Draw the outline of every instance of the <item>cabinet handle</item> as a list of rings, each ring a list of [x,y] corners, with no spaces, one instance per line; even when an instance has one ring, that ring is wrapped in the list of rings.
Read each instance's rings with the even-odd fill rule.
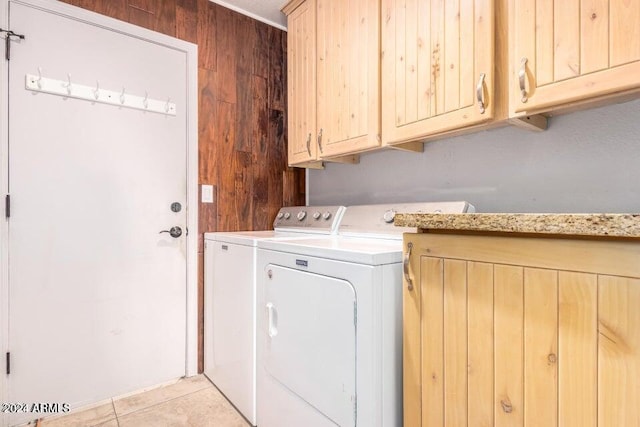
[[[309,132],[308,137],[306,143],[308,154],[310,157],[311,155],[311,148],[310,150],[311,142],[311,138],[312,134],[310,133]]]
[[[323,129],[321,128],[318,135],[317,139],[317,143],[319,147],[321,154],[323,151],[321,140],[322,142],[322,137]]]
[[[521,64],[520,69],[518,74],[519,76],[519,84],[522,97],[521,100],[522,103],[526,103],[528,100],[526,88],[526,65],[528,61],[527,57],[523,57],[521,61]]]
[[[404,257],[403,264],[404,276],[407,283],[407,289],[412,292],[413,288],[412,280],[409,273],[409,262],[412,249],[413,245],[410,241],[407,246],[407,251]]]
[[[480,76],[476,89],[477,102],[478,102],[480,114],[484,114],[485,112],[484,86],[484,81],[486,76],[485,73],[481,73]]]

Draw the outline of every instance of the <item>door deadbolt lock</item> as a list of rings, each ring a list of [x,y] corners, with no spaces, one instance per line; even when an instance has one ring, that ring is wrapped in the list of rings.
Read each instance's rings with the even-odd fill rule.
[[[172,236],[170,237],[176,238],[180,237],[182,235],[182,231],[181,227],[177,226],[175,226],[170,229],[171,230],[163,230],[158,233],[160,234],[164,233],[168,233]]]
[[[179,202],[175,202],[171,204],[171,211],[176,213],[181,211],[182,206],[181,205]]]

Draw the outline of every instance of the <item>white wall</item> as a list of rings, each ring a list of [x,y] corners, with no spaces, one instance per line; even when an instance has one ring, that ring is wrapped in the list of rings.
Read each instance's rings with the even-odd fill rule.
[[[550,118],[549,129],[540,134],[511,127],[503,128],[427,143],[423,154],[387,150],[362,155],[359,165],[327,164],[326,170],[312,170],[309,174],[309,201],[310,205],[341,204],[347,205],[409,201],[468,200],[481,212],[640,212],[640,100]]]

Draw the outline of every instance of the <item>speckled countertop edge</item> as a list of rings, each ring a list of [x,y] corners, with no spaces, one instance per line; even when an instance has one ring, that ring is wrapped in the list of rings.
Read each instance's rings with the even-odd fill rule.
[[[582,236],[621,237],[640,238],[640,214],[552,214],[546,213],[536,214],[496,213],[444,214],[404,213],[397,213],[394,222],[396,226],[415,227],[422,229],[441,230],[453,230],[518,233],[533,233]]]

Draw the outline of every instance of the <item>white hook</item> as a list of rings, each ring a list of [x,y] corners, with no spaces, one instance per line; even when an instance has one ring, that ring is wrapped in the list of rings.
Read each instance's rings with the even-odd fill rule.
[[[41,89],[42,89],[42,68],[40,67],[38,67],[38,79],[36,80],[38,88]]]
[[[93,91],[94,97],[97,101],[99,97],[99,92],[100,88],[99,86],[99,82],[97,79],[96,83],[96,87]]]
[[[165,112],[168,113],[170,109],[170,105],[169,105],[171,100],[170,96],[167,100],[167,101],[165,105]]]
[[[67,92],[70,96],[71,92],[71,88],[72,86],[71,79],[71,75],[69,74],[66,76],[68,77],[68,81],[67,83],[63,83],[63,88],[64,86],[67,90]]]
[[[148,93],[149,92],[145,91],[145,96],[143,100],[143,104],[146,110],[148,107]]]
[[[125,103],[125,88],[123,85],[122,91],[120,95],[120,103],[123,104]]]

